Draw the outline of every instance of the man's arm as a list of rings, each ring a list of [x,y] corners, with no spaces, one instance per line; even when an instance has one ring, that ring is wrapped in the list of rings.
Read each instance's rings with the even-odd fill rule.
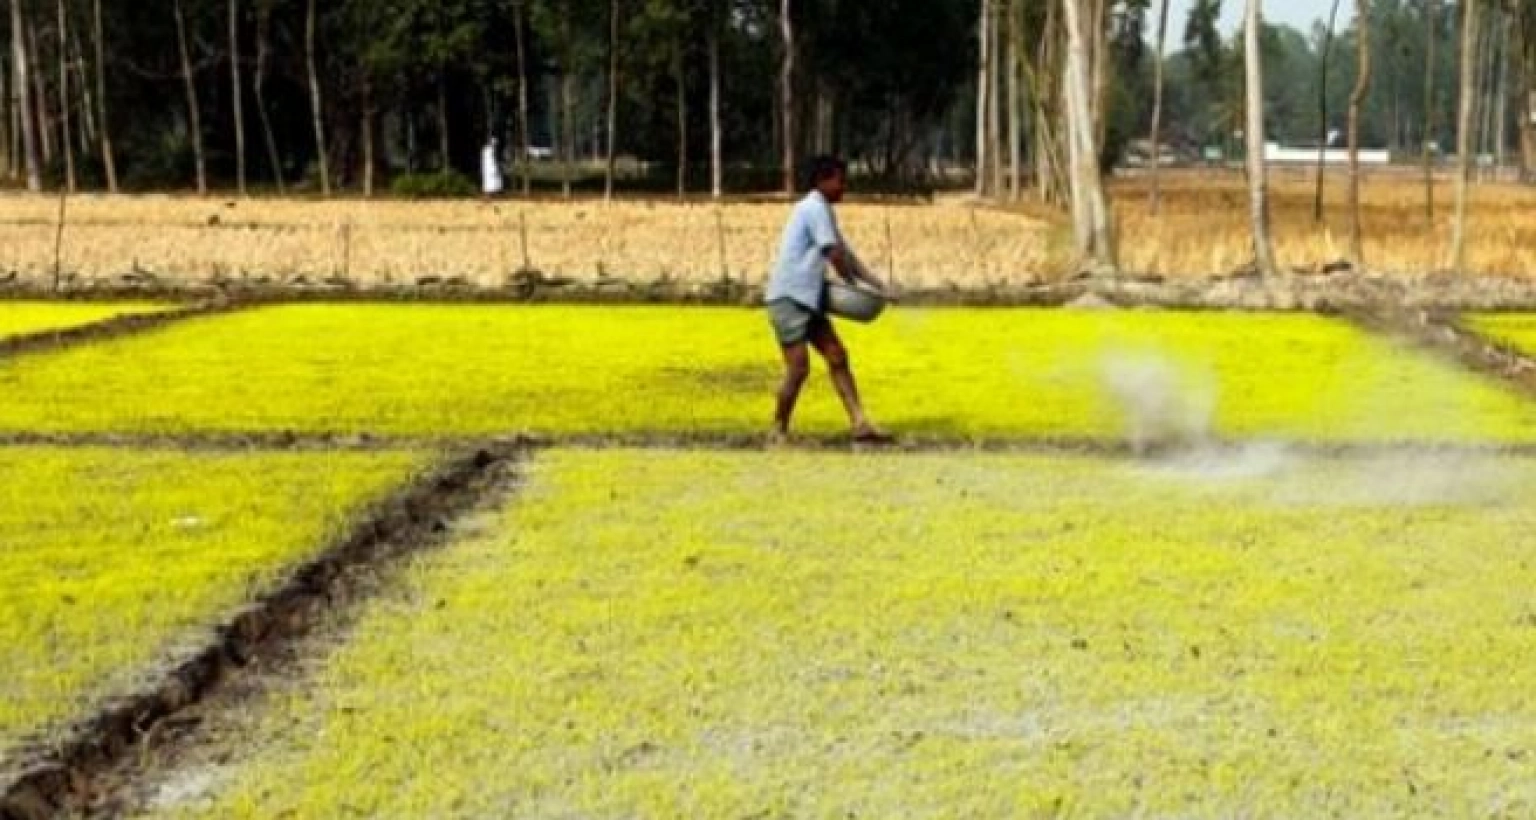
[[[856,283],[861,281],[859,266],[855,257],[844,245],[840,242],[827,246],[823,246],[823,255],[839,276],[849,283]]]
[[[882,293],[889,293],[886,283],[866,267],[862,260],[852,249],[845,246],[845,252],[850,259],[856,275],[859,279]]]
[[[812,239],[824,258],[843,279],[850,282],[858,282],[853,257],[844,244],[830,206],[820,202],[818,207],[812,208],[806,212],[806,223]]]
[[[841,278],[852,284],[864,283],[883,291],[885,285],[866,269],[856,255],[843,240],[830,206],[824,206],[811,213],[809,224],[813,239],[821,250],[823,256]]]
[[[863,283],[882,293],[890,294],[886,285],[879,277],[867,269],[860,258],[845,244],[839,243],[823,250],[826,259],[843,279],[851,284]]]

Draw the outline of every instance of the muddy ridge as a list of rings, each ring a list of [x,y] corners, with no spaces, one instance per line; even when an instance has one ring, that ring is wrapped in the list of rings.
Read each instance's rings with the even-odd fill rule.
[[[45,433],[39,432],[11,431],[0,433],[0,447],[93,448],[135,450],[168,450],[192,453],[297,452],[307,453],[396,451],[429,448],[466,448],[486,438],[463,436],[407,436],[349,433],[272,431],[268,432],[96,432],[90,431]],[[521,439],[510,437],[496,442],[498,446],[515,447],[522,443]]]
[[[1417,307],[1471,310],[1536,310],[1536,280],[1513,277],[1359,273],[1347,267],[1293,272],[1265,280],[1245,270],[1223,275],[1167,278],[1156,276],[1077,277],[1064,281],[1048,281],[1028,274],[990,283],[965,283],[902,289],[902,304],[915,307],[1061,307],[1091,295],[1117,306],[1196,310],[1327,311],[1343,306],[1385,302]],[[193,278],[134,273],[112,278],[72,281],[62,295],[44,281],[18,280],[0,288],[0,298],[113,298],[214,299],[262,304],[298,302],[388,302],[462,304],[629,304],[751,306],[762,303],[762,278],[723,277],[718,279],[642,278],[604,275],[586,279],[550,274],[533,268],[507,273],[500,281],[483,282],[445,272],[392,283],[338,276],[322,277],[275,275]]]
[[[1452,312],[1429,309],[1418,309],[1379,305],[1345,310],[1343,316],[1369,332],[1392,337],[1433,353],[1463,368],[1498,379],[1515,387],[1531,397],[1536,397],[1536,359],[1513,346],[1487,337],[1470,328]]]
[[[71,727],[61,740],[40,740],[0,767],[0,820],[37,820],[86,811],[101,803],[109,789],[102,775],[128,757],[157,742],[157,728],[259,665],[259,660],[298,640],[325,621],[337,601],[349,600],[360,570],[445,543],[452,522],[513,481],[522,453],[513,448],[489,446],[451,457],[438,468],[375,506],[321,554],[293,571],[287,580],[220,626],[208,646],[165,671],[150,689],[109,702],[97,715]]]
[[[247,309],[249,305],[213,298],[185,307],[150,313],[123,315],[84,325],[15,336],[0,339],[0,359],[23,354],[46,352],[149,332],[194,318],[218,315]]]
[[[723,452],[728,453],[777,452],[817,454],[855,453],[921,456],[926,455],[986,454],[1116,458],[1156,458],[1196,451],[1219,453],[1259,444],[1283,445],[1289,453],[1316,458],[1353,458],[1396,454],[1443,455],[1536,456],[1536,444],[1435,442],[1415,440],[1367,442],[1294,440],[1281,437],[1257,438],[1204,437],[1197,441],[1154,441],[1137,444],[1122,436],[978,436],[931,434],[902,434],[891,444],[859,444],[846,433],[801,435],[776,446],[763,434],[742,433],[642,432],[638,433],[518,434],[499,437],[379,435],[364,433],[153,433],[147,434],[82,432],[78,433],[0,433],[0,447],[31,447],[169,450],[193,453],[297,452],[301,453],[406,451],[430,449],[460,451],[484,446],[501,453],[514,452],[531,456],[551,450],[634,450],[664,452]]]
[[[1536,310],[1536,279],[1513,276],[1474,276],[1362,272],[1342,263],[1310,269],[1297,269],[1265,280],[1249,269],[1209,276],[1168,277],[1128,274],[1106,277],[1081,276],[1054,282],[1026,272],[999,281],[903,288],[901,303],[909,307],[1065,307],[1085,300],[1107,307],[1333,313],[1339,310],[1381,305],[1444,310]],[[0,285],[0,299],[127,299],[210,300],[251,305],[322,302],[357,303],[759,306],[763,298],[763,277],[677,278],[664,276],[650,279],[603,274],[590,278],[577,278],[526,268],[509,272],[498,281],[477,281],[450,271],[421,274],[408,281],[386,282],[340,275],[325,276],[270,274],[195,278],[136,271],[113,277],[69,280],[64,290],[56,290],[48,279],[22,278]]]

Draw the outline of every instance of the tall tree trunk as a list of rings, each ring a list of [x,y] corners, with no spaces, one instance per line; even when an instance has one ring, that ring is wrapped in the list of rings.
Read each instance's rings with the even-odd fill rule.
[[[1112,220],[1098,162],[1092,77],[1095,56],[1089,53],[1089,36],[1084,27],[1088,22],[1078,4],[1080,0],[1062,0],[1068,36],[1066,67],[1063,77],[1067,114],[1068,143],[1070,163],[1069,175],[1076,242],[1082,266],[1096,274],[1111,275],[1118,270]]]
[[[573,85],[575,77],[568,63],[563,69],[560,81],[560,93],[562,142],[562,191],[564,198],[570,199],[573,193],[572,189],[573,165],[575,158],[575,130],[573,118]]]
[[[1089,31],[1091,52],[1093,56],[1091,81],[1093,113],[1095,125],[1095,162],[1099,159],[1107,143],[1111,84],[1110,80],[1111,66],[1108,40],[1110,4],[1107,0],[1092,0],[1092,21]]]
[[[1340,0],[1333,0],[1321,54],[1319,86],[1319,140],[1314,203],[1314,222],[1321,224],[1324,218],[1324,190],[1326,175],[1327,153],[1330,133],[1328,87],[1330,73],[1330,64]]]
[[[0,171],[7,180],[14,180],[17,175],[17,153],[15,149],[14,106],[9,63],[0,59],[0,157],[4,157],[0,164]]]
[[[724,193],[723,132],[721,118],[721,104],[720,27],[719,21],[712,21],[709,45],[711,158],[711,188],[713,199],[720,200]]]
[[[1359,151],[1361,110],[1370,88],[1372,67],[1370,38],[1371,33],[1369,0],[1356,0],[1357,20],[1357,75],[1350,101],[1349,123],[1350,201],[1351,222],[1350,233],[1350,247],[1351,261],[1357,270],[1362,269],[1365,263],[1361,220]]]
[[[239,0],[228,0],[228,27],[232,89],[231,104],[233,113],[238,194],[243,197],[247,194],[246,142],[240,44],[239,39]]]
[[[23,135],[23,115],[18,105],[15,78],[13,74],[9,77],[6,91],[7,99],[10,108],[9,115],[10,143],[9,149],[11,177],[25,179],[24,169],[26,165]],[[8,73],[13,67],[8,59],[6,62]]]
[[[811,119],[811,140],[813,153],[832,153],[834,145],[833,125],[835,117],[835,110],[831,92],[825,81],[818,81],[815,85],[813,100],[813,113]]]
[[[525,3],[521,0],[514,5],[514,28],[516,52],[518,67],[518,112],[517,117],[519,144],[519,159],[517,164],[520,173],[522,193],[525,197],[530,196],[532,187],[530,162],[531,139],[529,117],[529,104],[527,59],[525,21]]]
[[[41,164],[39,153],[39,124],[35,119],[28,51],[24,34],[27,29],[22,12],[22,0],[10,0],[13,64],[13,81],[16,91],[15,97],[22,138],[28,190],[34,192],[42,191]]]
[[[979,58],[976,109],[977,116],[976,133],[975,191],[977,197],[987,197],[991,163],[989,132],[991,100],[990,88],[992,75],[991,66],[993,38],[991,34],[992,0],[981,0],[978,34]]]
[[[1474,148],[1474,162],[1476,180],[1488,179],[1488,171],[1482,163],[1482,157],[1491,153],[1491,117],[1493,106],[1493,87],[1495,82],[1498,46],[1497,38],[1499,3],[1492,3],[1482,8],[1487,16],[1481,27],[1482,42],[1478,49],[1480,67],[1474,114],[1475,127]]]
[[[364,74],[361,91],[363,113],[361,126],[362,130],[363,170],[363,194],[365,198],[371,198],[375,195],[377,165],[376,132],[378,127],[376,106],[374,98],[372,76]]]
[[[1435,81],[1437,64],[1437,44],[1438,0],[1426,0],[1426,43],[1427,56],[1424,75],[1424,122],[1422,140],[1422,158],[1425,195],[1426,221],[1432,227],[1435,217],[1434,164],[1433,148],[1438,142],[1435,135],[1436,119]]]
[[[1009,153],[1009,197],[1012,202],[1021,201],[1023,193],[1022,167],[1023,133],[1025,113],[1025,95],[1023,77],[1024,44],[1023,39],[1023,8],[1019,0],[1010,0],[1008,5],[1007,54],[1006,72],[1007,80],[1007,96],[1009,103],[1008,133]]]
[[[1529,37],[1525,28],[1526,9],[1517,7],[1512,13],[1511,25],[1513,29],[1511,47],[1515,86],[1512,97],[1516,144],[1518,177],[1521,182],[1528,182],[1530,178],[1531,131],[1530,106],[1532,84]]]
[[[1165,86],[1165,62],[1167,31],[1171,0],[1161,0],[1156,35],[1156,59],[1154,69],[1154,100],[1150,138],[1151,148],[1151,159],[1150,210],[1153,215],[1159,215],[1161,206],[1161,154],[1162,122]]]
[[[33,100],[38,134],[40,138],[43,166],[48,167],[52,165],[55,155],[51,113],[52,109],[49,99],[43,59],[35,21],[29,16],[27,20],[27,46],[29,50],[28,64],[32,69],[30,73],[33,89]]]
[[[317,0],[308,0],[306,12],[305,33],[305,58],[307,70],[313,127],[316,144],[316,152],[322,192],[323,196],[329,198],[331,194],[331,181],[328,150],[324,124],[324,106],[316,56],[316,44],[318,24],[317,17]]]
[[[72,102],[70,93],[68,47],[69,38],[68,18],[65,0],[56,0],[58,31],[58,41],[57,48],[59,79],[60,142],[65,164],[65,190],[71,193],[76,192],[78,184],[73,143]]]
[[[448,109],[447,78],[446,74],[447,68],[445,64],[438,68],[436,87],[437,98],[435,109],[437,124],[439,163],[440,170],[445,174],[453,169],[451,151],[451,127]]]
[[[1501,173],[1506,165],[1508,141],[1507,137],[1509,86],[1510,48],[1511,39],[1510,25],[1513,21],[1509,19],[1507,11],[1499,10],[1502,25],[1498,28],[1498,42],[1497,79],[1495,85],[1495,101],[1492,113],[1492,130],[1496,173]]]
[[[1455,211],[1451,246],[1450,265],[1455,272],[1463,273],[1467,272],[1466,237],[1466,223],[1473,144],[1473,113],[1476,91],[1477,44],[1479,23],[1478,0],[1462,0],[1462,52],[1460,58],[1460,95],[1458,119],[1458,153],[1455,192]]]
[[[678,166],[677,181],[677,192],[679,200],[686,200],[688,184],[689,145],[688,136],[688,113],[686,87],[686,77],[683,58],[683,44],[680,42],[675,45],[674,60],[674,77],[677,88]]]
[[[560,55],[559,105],[560,113],[560,150],[562,170],[562,193],[565,200],[572,197],[572,181],[576,147],[575,140],[575,126],[573,120],[573,87],[575,71],[575,49],[571,19],[573,12],[570,0],[565,0],[562,4],[563,13],[559,25]]]
[[[1536,39],[1533,35],[1531,17],[1536,14],[1536,9],[1523,5],[1517,13],[1516,35],[1519,45],[1520,89],[1518,99],[1519,132],[1521,149],[1521,180],[1529,184],[1536,169]]]
[[[611,201],[614,194],[616,167],[618,101],[620,86],[619,30],[620,10],[619,0],[609,0],[609,47],[608,86],[606,120],[606,139],[604,195],[605,201]]]
[[[783,187],[785,194],[793,196],[797,190],[797,155],[796,146],[798,137],[795,114],[795,94],[794,85],[796,65],[796,46],[792,12],[792,0],[780,0],[780,29],[783,51],[780,75],[780,113],[783,142],[782,149],[782,161]]]
[[[1481,27],[1482,42],[1478,49],[1479,59],[1479,75],[1474,114],[1475,127],[1474,148],[1474,163],[1476,179],[1487,179],[1487,170],[1482,163],[1482,157],[1492,152],[1490,138],[1493,88],[1495,79],[1498,47],[1496,33],[1499,8],[1498,3],[1492,3],[1484,8],[1488,15]]]
[[[99,141],[99,131],[96,120],[96,104],[94,98],[92,81],[89,75],[89,64],[78,26],[71,26],[70,33],[71,67],[78,98],[78,145],[82,153],[89,154],[94,143]]]
[[[1004,171],[1002,89],[1003,66],[1006,61],[1006,50],[1003,46],[1003,36],[1001,10],[1008,0],[995,0],[992,12],[994,18],[990,26],[991,36],[989,70],[989,90],[987,136],[989,143],[989,155],[992,159],[989,186],[994,197],[1001,197],[1004,187]]]
[[[254,84],[254,93],[258,116],[261,123],[271,172],[279,195],[286,194],[285,176],[275,135],[269,114],[265,94],[268,61],[270,54],[270,30],[271,0],[257,0],[257,49]]]
[[[1268,200],[1264,95],[1264,88],[1260,28],[1262,12],[1262,0],[1247,0],[1245,21],[1246,89],[1247,124],[1246,129],[1252,229],[1256,265],[1260,275],[1266,278],[1276,276],[1278,269],[1270,233],[1270,208]]]
[[[201,120],[200,106],[194,71],[186,29],[185,17],[181,0],[174,0],[173,7],[177,33],[178,46],[189,117],[189,134],[194,157],[197,190],[200,195],[205,195],[209,192]]]
[[[1063,76],[1061,45],[1064,39],[1058,3],[1052,2],[1047,5],[1044,25],[1039,35],[1034,65],[1025,73],[1032,90],[1035,143],[1034,158],[1037,193],[1041,204],[1054,205],[1062,202],[1063,192],[1069,189],[1070,170],[1061,160],[1066,148],[1061,120],[1061,91],[1064,85],[1057,80]]]

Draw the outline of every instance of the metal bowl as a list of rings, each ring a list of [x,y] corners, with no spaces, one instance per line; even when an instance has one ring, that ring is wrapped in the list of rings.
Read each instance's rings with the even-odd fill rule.
[[[888,303],[887,297],[879,292],[841,282],[831,282],[828,286],[827,313],[842,318],[863,323],[874,322],[884,311]]]

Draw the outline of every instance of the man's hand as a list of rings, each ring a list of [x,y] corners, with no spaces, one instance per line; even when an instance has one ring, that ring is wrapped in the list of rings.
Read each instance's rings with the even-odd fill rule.
[[[839,276],[851,284],[865,284],[884,294],[888,292],[885,283],[867,269],[859,258],[843,245],[840,244],[829,249],[826,253],[827,259]]]
[[[870,271],[856,255],[849,254],[853,261],[853,267],[858,278],[881,294],[886,295],[889,291],[884,281]]]

